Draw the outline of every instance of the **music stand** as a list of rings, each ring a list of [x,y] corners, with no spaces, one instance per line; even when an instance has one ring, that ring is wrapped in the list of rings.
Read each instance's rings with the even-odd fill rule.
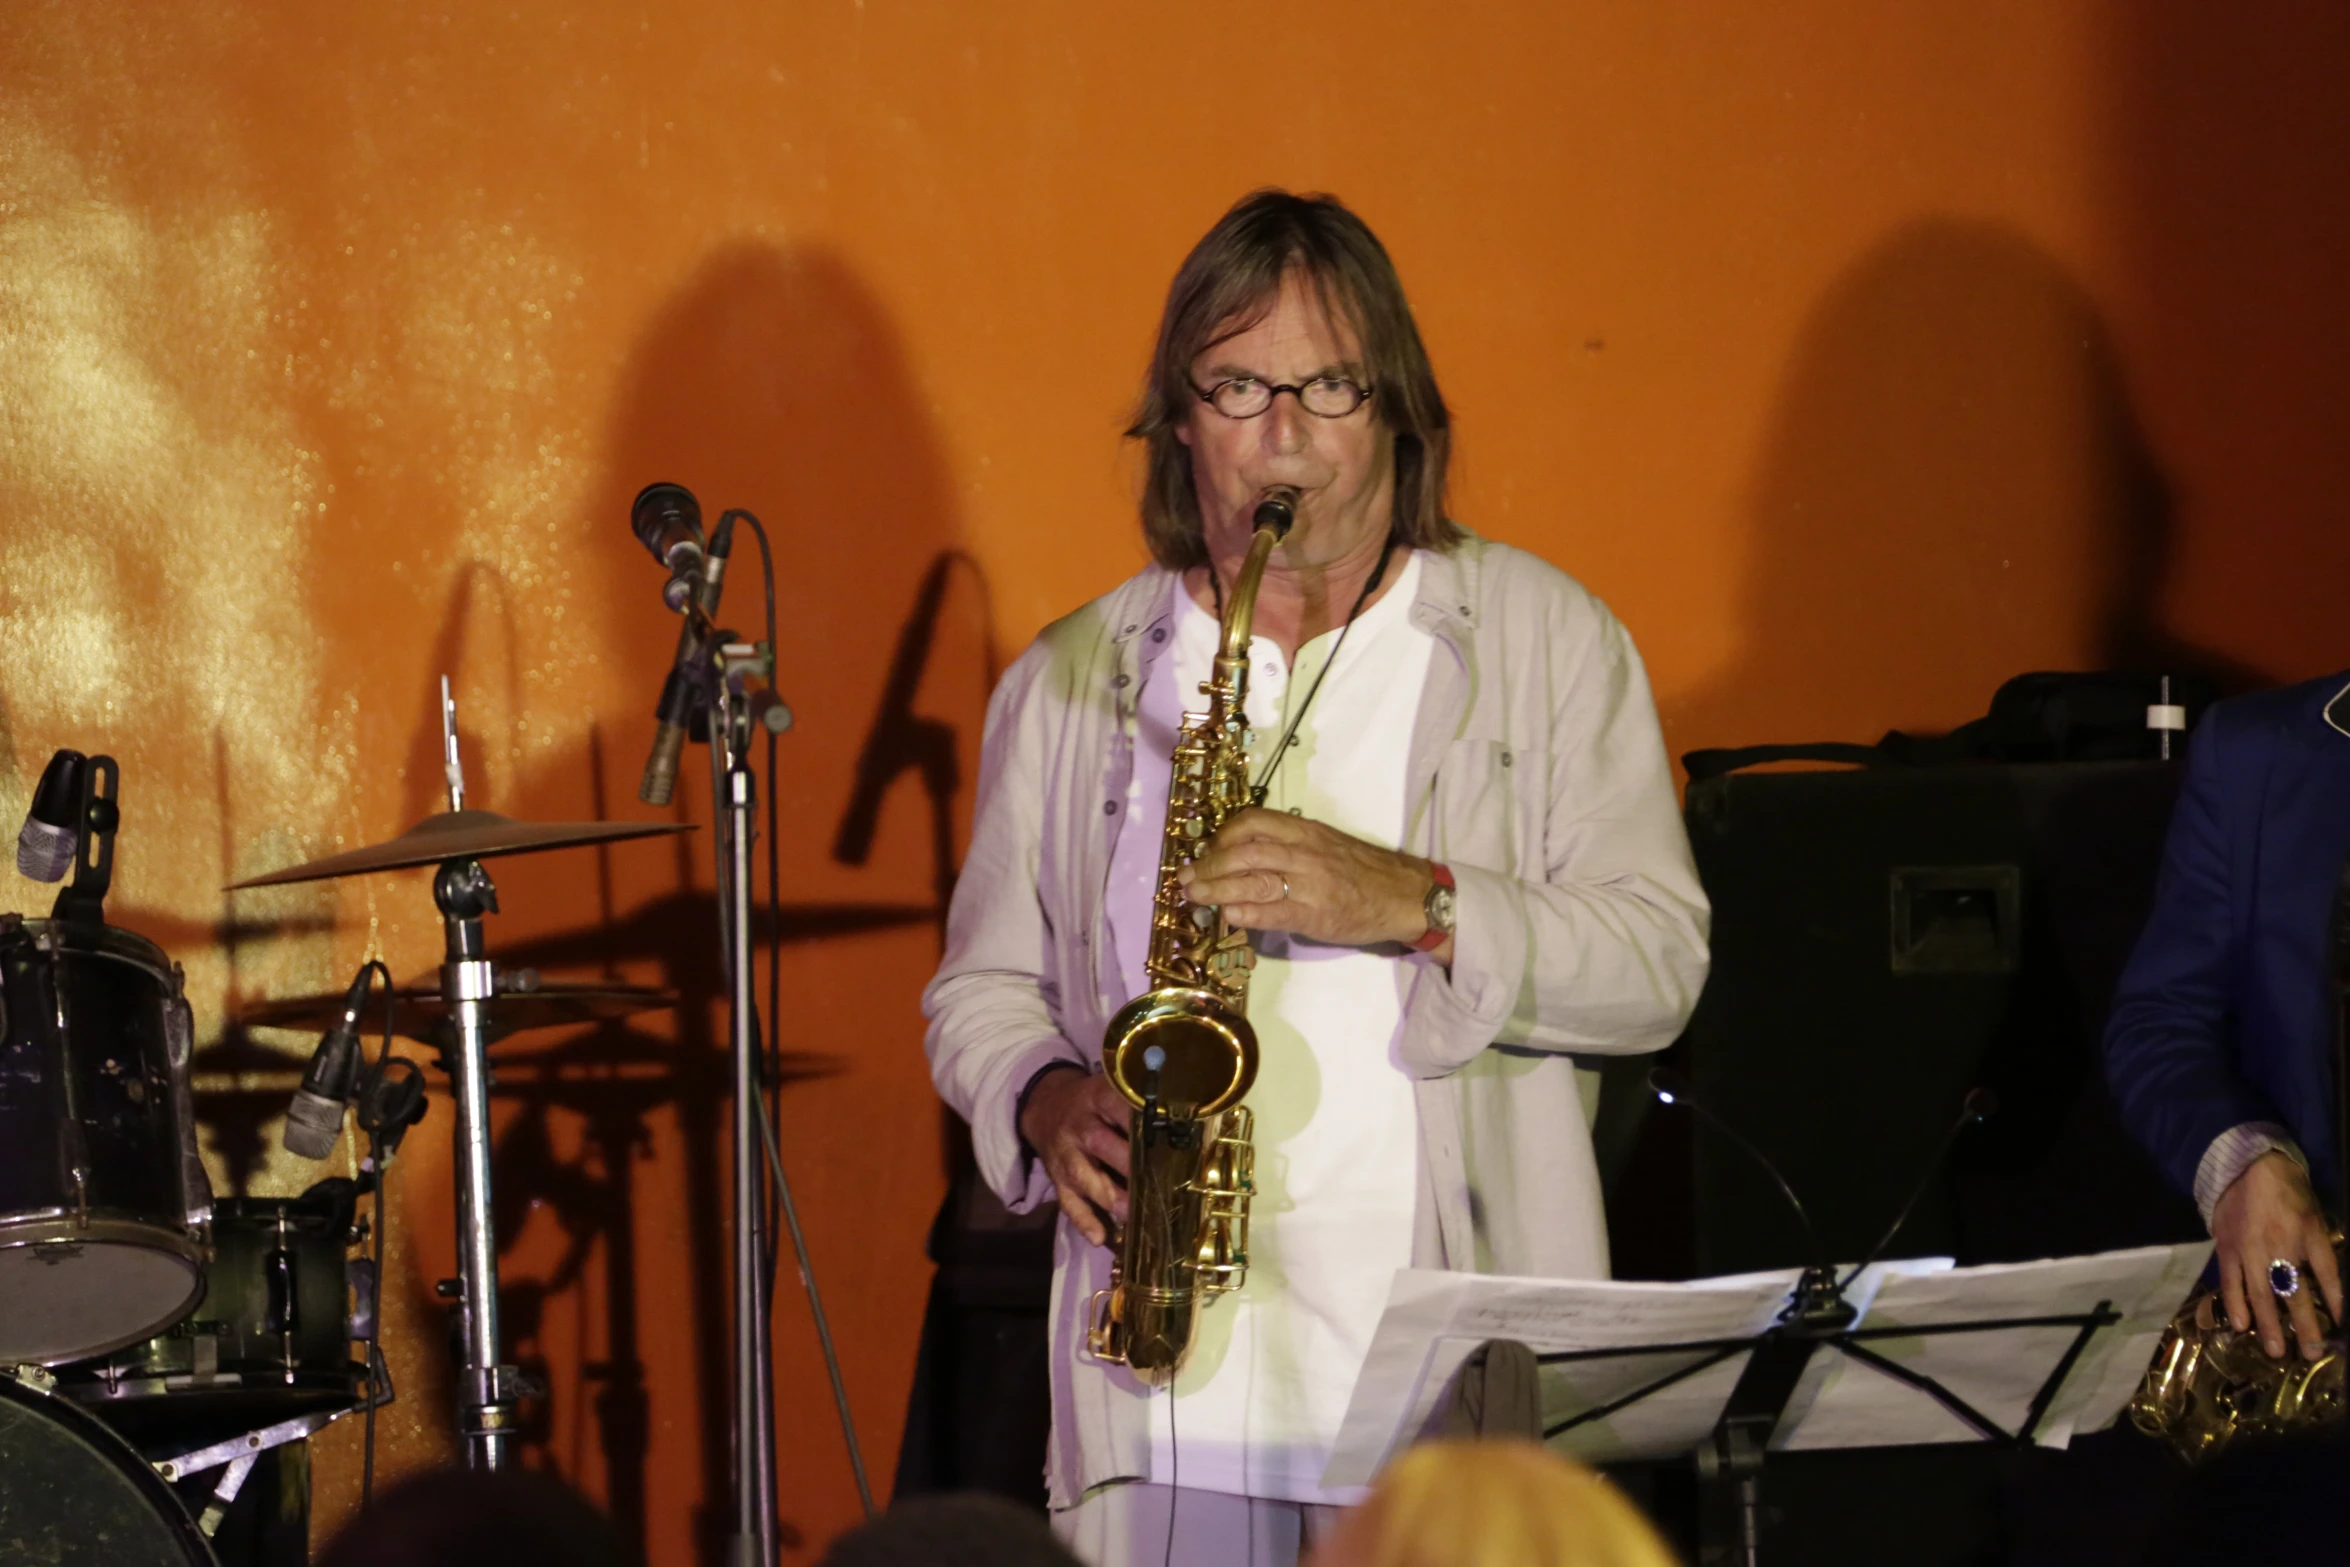
[[[1960,1271],[1943,1258],[1875,1265],[1841,1281],[1814,1270],[1673,1285],[1507,1279],[1406,1270],[1399,1275],[1324,1479],[1327,1485],[1366,1484],[1389,1453],[1429,1431],[1444,1390],[1476,1344],[1495,1337],[1525,1341],[1545,1369],[1583,1374],[1546,1378],[1544,1437],[1587,1463],[1695,1454],[1701,1483],[1701,1562],[1760,1563],[1760,1482],[1766,1452],[1798,1448],[1888,1446],[1976,1439],[2006,1446],[2064,1445],[2074,1432],[2106,1425],[2125,1403],[2167,1319],[2202,1267],[2208,1242]],[[1687,1334],[1672,1327],[1713,1318],[1729,1330]],[[1664,1332],[1640,1333],[1635,1324],[1650,1314],[1666,1322]]]

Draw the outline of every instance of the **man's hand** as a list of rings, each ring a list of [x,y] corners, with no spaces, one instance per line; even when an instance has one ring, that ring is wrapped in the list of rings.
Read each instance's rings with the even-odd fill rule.
[[[1053,1071],[1037,1080],[1019,1117],[1018,1130],[1054,1180],[1061,1209],[1087,1239],[1100,1246],[1109,1242],[1104,1212],[1123,1222],[1128,1207],[1122,1181],[1128,1169],[1128,1136],[1131,1108],[1105,1075],[1073,1068]]]
[[[2278,1359],[2286,1353],[2278,1302],[2268,1283],[2269,1263],[2280,1258],[2297,1264],[2304,1285],[2286,1304],[2303,1357],[2314,1360],[2324,1349],[2311,1296],[2320,1290],[2337,1324],[2342,1320],[2342,1290],[2335,1255],[2318,1206],[2302,1167],[2286,1153],[2273,1151],[2257,1159],[2224,1191],[2213,1211],[2213,1230],[2222,1296],[2230,1324],[2241,1333],[2256,1324],[2265,1351]]]
[[[1226,919],[1236,928],[1285,931],[1336,945],[1412,944],[1426,932],[1425,897],[1434,880],[1430,862],[1358,839],[1317,821],[1262,808],[1247,808],[1227,818],[1206,852],[1179,874],[1188,899],[1195,904],[1221,905]],[[1451,938],[1434,952],[1439,962],[1450,963]]]

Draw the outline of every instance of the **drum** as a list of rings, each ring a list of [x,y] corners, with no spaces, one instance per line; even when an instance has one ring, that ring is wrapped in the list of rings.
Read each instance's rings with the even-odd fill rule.
[[[0,914],[0,1363],[53,1364],[106,1353],[144,1338],[183,1315],[201,1291],[202,1232],[211,1198],[198,1155],[189,1082],[192,1024],[177,971],[154,945],[126,931],[100,926],[86,945],[72,940],[60,923]]]
[[[216,1557],[170,1486],[118,1436],[70,1403],[27,1387],[12,1377],[0,1377],[0,1564],[37,1563],[44,1567],[216,1567]]]
[[[218,1201],[211,1223],[213,1251],[202,1298],[191,1313],[168,1330],[101,1360],[60,1369],[58,1393],[82,1404],[141,1448],[191,1446],[313,1412],[351,1410],[363,1400],[365,1366],[354,1360],[350,1262],[355,1202],[353,1182],[333,1179],[297,1199],[235,1198]]]

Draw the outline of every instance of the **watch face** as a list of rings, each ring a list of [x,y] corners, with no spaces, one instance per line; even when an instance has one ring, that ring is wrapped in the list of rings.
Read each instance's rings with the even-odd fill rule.
[[[1428,922],[1432,928],[1449,933],[1455,928],[1455,895],[1453,889],[1438,885],[1430,889],[1426,911]]]

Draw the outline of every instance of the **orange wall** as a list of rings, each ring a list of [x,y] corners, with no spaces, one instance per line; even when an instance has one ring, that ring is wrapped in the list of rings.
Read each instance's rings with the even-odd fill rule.
[[[955,550],[916,709],[951,728],[963,817],[988,672],[1046,621],[1133,568],[1132,465],[1117,439],[1165,282],[1186,246],[1236,194],[1263,182],[1340,191],[1396,254],[1461,424],[1460,517],[1569,566],[1614,604],[1646,649],[1674,747],[1946,726],[1976,713],[2004,674],[2138,656],[2294,679],[2346,661],[2333,607],[2348,567],[2350,13],[2317,4],[2219,10],[2187,3],[1548,3],[1114,7],[1055,0],[329,7],[276,3],[104,7],[20,0],[0,18],[0,762],[20,794],[54,745],[112,749],[126,770],[119,913],[185,962],[205,1039],[205,1110],[221,1182],[298,1190],[270,1119],[303,1041],[231,1027],[239,1002],[333,985],[368,950],[421,977],[439,938],[418,874],[223,898],[222,881],[391,833],[435,804],[434,676],[457,684],[477,804],[537,818],[640,814],[632,790],[672,629],[623,523],[628,496],[657,476],[763,515],[777,541],[783,680],[802,721],[783,746],[786,1047],[807,1056],[781,1127],[876,1473],[891,1465],[926,1273],[918,1245],[943,1175],[915,1000],[935,951],[932,811],[914,774],[895,780],[866,864],[832,853],[887,665],[933,563]],[[532,1452],[643,1520],[655,1559],[684,1562],[724,1453],[707,1443],[718,1376],[714,984],[690,887],[707,887],[700,841],[502,863],[493,951],[690,990],[683,1021],[513,1043],[500,1124],[516,1320],[556,1388]],[[450,1267],[445,1101],[400,1169],[397,1468],[442,1454],[429,1281]],[[777,1307],[784,1506],[806,1560],[853,1512],[803,1304],[787,1286]],[[647,1458],[615,1464],[597,1410],[630,1341],[643,1365]],[[323,1444],[320,1515],[339,1518],[355,1490],[349,1430]],[[695,762],[681,814],[706,820]]]

